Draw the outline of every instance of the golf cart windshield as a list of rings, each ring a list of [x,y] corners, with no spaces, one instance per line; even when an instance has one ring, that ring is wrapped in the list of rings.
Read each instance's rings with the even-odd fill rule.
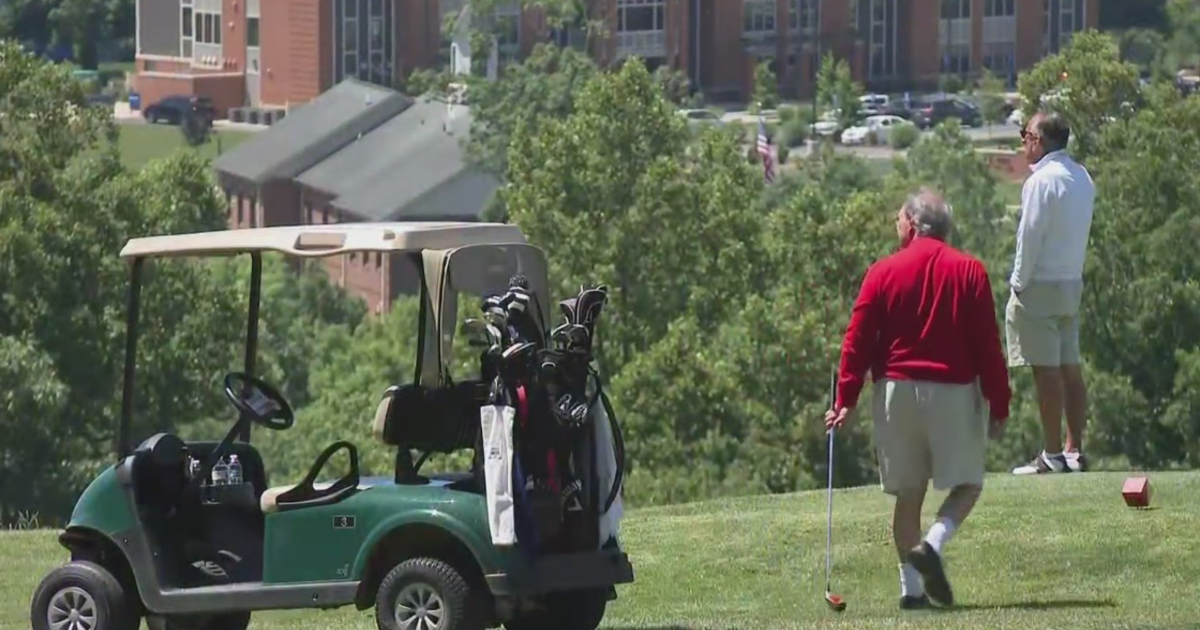
[[[482,317],[480,306],[483,297],[502,294],[508,290],[512,281],[523,282],[535,299],[538,319],[543,326],[550,318],[547,264],[543,251],[536,246],[525,244],[494,245],[485,244],[440,251],[425,251],[426,275],[430,282],[433,303],[437,305],[435,323],[440,339],[439,352],[425,352],[422,370],[422,382],[430,386],[444,384],[450,379],[460,381],[478,374],[477,356],[469,364],[475,366],[471,374],[452,373],[451,366],[462,364],[452,358],[463,354],[455,351],[456,332],[465,319]],[[432,282],[436,278],[442,279],[437,283]]]

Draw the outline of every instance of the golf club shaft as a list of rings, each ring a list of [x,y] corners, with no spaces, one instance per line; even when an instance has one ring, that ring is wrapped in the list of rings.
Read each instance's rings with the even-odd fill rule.
[[[826,591],[829,591],[831,576],[832,548],[832,516],[833,488],[834,428],[829,428],[828,433],[828,460],[827,509],[827,538],[826,561]],[[829,401],[829,408],[835,411],[834,407],[836,403],[836,367],[831,377]]]

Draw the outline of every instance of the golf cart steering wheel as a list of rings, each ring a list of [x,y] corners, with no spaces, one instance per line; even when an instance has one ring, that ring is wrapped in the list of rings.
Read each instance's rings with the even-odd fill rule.
[[[266,428],[274,430],[286,430],[294,425],[294,414],[289,404],[278,390],[259,378],[240,372],[230,372],[224,378],[224,390],[227,397],[241,415]]]

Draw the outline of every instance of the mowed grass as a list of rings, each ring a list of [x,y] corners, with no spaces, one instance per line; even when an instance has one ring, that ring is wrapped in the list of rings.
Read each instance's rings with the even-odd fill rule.
[[[848,600],[848,610],[838,615],[824,605],[825,492],[714,501],[661,508],[631,510],[622,524],[623,540],[635,566],[636,582],[619,588],[619,599],[611,604],[603,627],[654,630],[753,630],[807,628],[861,630],[893,628],[971,629],[1200,629],[1200,545],[1195,534],[1200,522],[1200,473],[1151,473],[1154,509],[1138,511],[1124,506],[1120,492],[1125,473],[1093,473],[1039,478],[989,477],[980,505],[947,548],[947,570],[956,592],[957,606],[950,610],[899,611],[897,566],[890,535],[890,501],[873,486],[835,493],[833,589]],[[0,532],[0,629],[28,628],[28,600],[44,573],[65,559],[51,531]],[[251,627],[266,630],[346,630],[375,628],[371,610],[256,613]],[[928,522],[944,494],[930,492],[926,514]]]
[[[151,160],[167,157],[179,150],[194,151],[207,158],[213,159],[221,152],[230,150],[256,133],[241,130],[215,129],[209,142],[195,149],[187,146],[179,127],[165,124],[152,125],[148,124],[129,123],[120,125],[119,149],[123,162],[129,169],[139,169]]]

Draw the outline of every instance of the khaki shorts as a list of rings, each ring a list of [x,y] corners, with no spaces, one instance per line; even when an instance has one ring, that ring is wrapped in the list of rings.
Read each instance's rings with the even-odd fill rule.
[[[1020,297],[1011,292],[1006,308],[1005,321],[1008,367],[1076,365],[1080,363],[1079,331],[1078,315],[1082,292],[1082,282],[1033,282],[1022,291]]]
[[[874,434],[883,492],[894,495],[902,491],[926,489],[931,479],[936,490],[945,490],[965,484],[982,486],[985,466],[986,428],[988,410],[977,383],[964,385],[884,379],[874,384],[873,392]]]

